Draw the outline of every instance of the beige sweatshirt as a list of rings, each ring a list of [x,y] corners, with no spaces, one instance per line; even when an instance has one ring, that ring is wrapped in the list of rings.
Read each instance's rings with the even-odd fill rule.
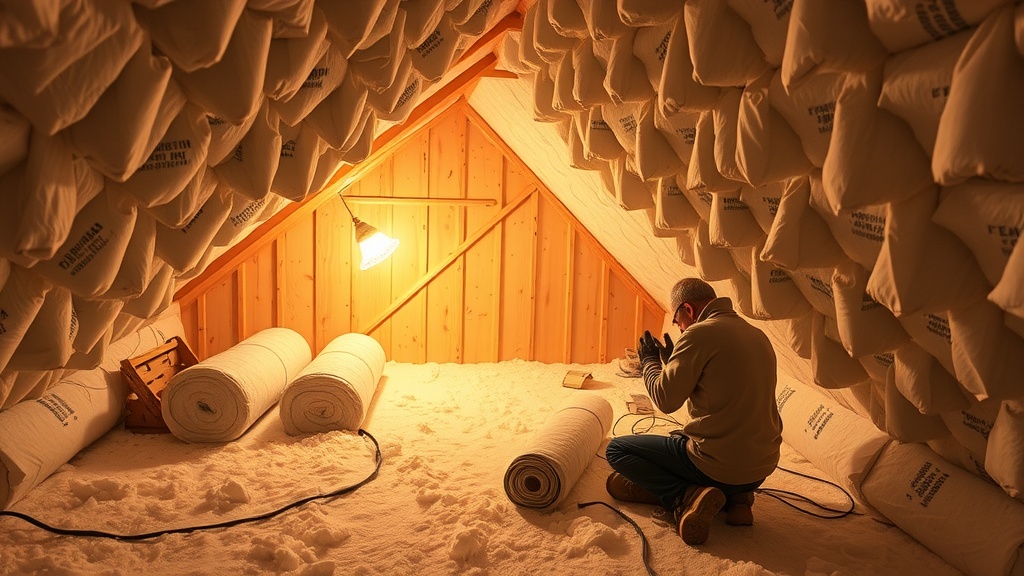
[[[744,484],[760,480],[771,474],[779,461],[782,425],[775,400],[776,357],[768,337],[733,311],[732,302],[727,298],[717,298],[708,304],[695,322],[683,332],[663,369],[658,361],[644,364],[644,379],[648,392],[656,406],[665,413],[671,413],[686,404],[690,420],[684,426],[684,432],[690,439],[688,450],[695,465],[712,479],[728,484]]]

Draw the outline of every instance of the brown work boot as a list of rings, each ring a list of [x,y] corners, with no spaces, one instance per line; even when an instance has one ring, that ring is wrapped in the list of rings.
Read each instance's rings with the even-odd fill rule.
[[[708,539],[711,521],[722,509],[726,502],[726,497],[720,489],[714,487],[698,486],[691,486],[687,490],[673,514],[679,534],[685,543],[692,545],[703,544]]]
[[[660,504],[660,500],[648,491],[624,476],[616,472],[612,472],[608,477],[606,481],[606,490],[613,498],[620,501],[649,504]]]
[[[737,526],[749,526],[753,525],[752,507],[754,500],[754,493],[752,491],[735,494],[728,498],[724,507],[725,517],[725,522],[730,525]]]

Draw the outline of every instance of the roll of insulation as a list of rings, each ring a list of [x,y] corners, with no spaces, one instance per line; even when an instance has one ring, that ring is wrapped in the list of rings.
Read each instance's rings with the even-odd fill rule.
[[[552,509],[562,501],[582,475],[611,427],[613,416],[611,405],[602,397],[590,393],[573,397],[550,417],[530,441],[523,452],[511,462],[504,477],[505,492],[510,501],[519,506],[537,509]]]
[[[362,423],[381,377],[386,359],[384,351],[380,344],[370,336],[358,333],[348,333],[335,338],[312,360],[284,390],[280,405],[281,418],[287,433],[291,435],[309,434],[334,430],[357,430]]]
[[[303,336],[288,328],[277,327],[263,330],[232,347],[174,375],[163,392],[161,409],[164,420],[173,435],[186,442],[225,442],[237,439],[280,398],[284,389],[311,360],[311,349]]]

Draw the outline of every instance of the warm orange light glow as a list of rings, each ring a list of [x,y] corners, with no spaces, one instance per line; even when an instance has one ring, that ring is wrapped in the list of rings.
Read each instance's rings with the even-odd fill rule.
[[[353,217],[353,221],[355,225],[355,236],[360,248],[361,258],[360,270],[365,270],[381,262],[390,256],[398,248],[399,240],[390,237],[379,231],[374,227]]]

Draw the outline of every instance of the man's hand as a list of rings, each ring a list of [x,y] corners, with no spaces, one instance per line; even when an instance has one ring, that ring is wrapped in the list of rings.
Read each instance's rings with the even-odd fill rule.
[[[645,364],[649,361],[654,361],[661,365],[661,351],[662,345],[653,337],[649,331],[645,331],[639,342],[637,350],[639,359],[641,366]]]
[[[669,334],[665,332],[664,337],[664,346],[658,340],[654,340],[658,347],[662,364],[666,364],[674,349],[674,345]]]

